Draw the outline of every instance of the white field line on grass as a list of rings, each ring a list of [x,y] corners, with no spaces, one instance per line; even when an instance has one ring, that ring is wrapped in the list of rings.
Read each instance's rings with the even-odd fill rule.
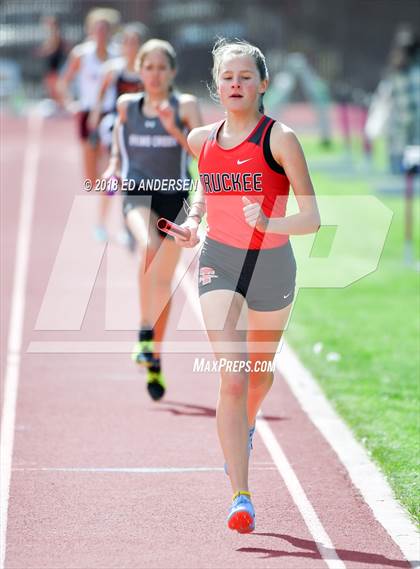
[[[268,424],[262,417],[257,422],[257,429],[283,480],[314,540],[317,546],[319,553],[329,569],[345,569],[345,565],[338,555],[328,535],[311,504],[290,464],[280,446],[273,432]],[[201,320],[201,311],[198,303],[197,292],[189,275],[185,275],[182,284],[186,291],[187,298],[190,299],[191,305],[198,319]]]
[[[288,344],[284,342],[280,353],[276,358],[276,366],[278,370],[285,379],[303,409],[313,423],[336,453],[339,459],[346,469],[355,487],[359,490],[374,516],[398,546],[412,567],[418,567],[420,556],[420,537],[416,528],[403,508],[394,497],[391,489],[386,479],[369,457],[364,447],[356,441],[352,432],[334,410],[310,372],[303,365]]]
[[[30,112],[28,119],[28,132],[24,158],[19,218],[17,228],[17,240],[12,295],[11,309],[7,350],[7,359],[4,384],[4,395],[2,413],[0,450],[1,475],[0,488],[1,523],[0,534],[0,569],[4,568],[6,549],[6,542],[9,498],[13,451],[17,395],[18,391],[25,307],[25,301],[33,215],[40,150],[40,136],[42,125],[42,118],[37,112]]]

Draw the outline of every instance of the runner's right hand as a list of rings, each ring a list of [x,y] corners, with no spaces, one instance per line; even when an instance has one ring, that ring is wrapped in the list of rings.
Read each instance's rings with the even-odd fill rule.
[[[181,227],[190,229],[190,238],[187,240],[182,238],[178,236],[174,236],[175,241],[179,246],[187,248],[191,248],[196,246],[200,241],[197,235],[199,224],[194,218],[187,218],[187,219],[181,226]]]

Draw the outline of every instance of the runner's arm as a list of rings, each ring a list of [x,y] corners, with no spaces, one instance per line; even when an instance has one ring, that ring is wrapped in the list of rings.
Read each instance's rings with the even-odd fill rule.
[[[193,247],[199,243],[199,239],[197,236],[197,232],[202,218],[206,211],[204,195],[204,191],[200,181],[198,181],[196,188],[195,194],[190,207],[187,219],[181,226],[190,229],[191,236],[189,240],[186,240],[179,237],[175,237],[175,241],[178,245],[189,248]],[[209,133],[208,127],[198,127],[193,129],[192,129],[187,138],[190,154],[196,157],[200,155],[201,148]]]
[[[294,192],[299,208],[299,213],[285,217],[269,219],[266,231],[279,234],[300,235],[318,232],[321,222],[315,194],[302,148],[294,132],[283,125],[275,123],[272,130],[270,144],[273,157],[284,169]]]
[[[121,155],[119,142],[120,130],[126,119],[126,102],[123,97],[118,99],[117,106],[118,114],[114,124],[114,127],[112,133],[112,143],[110,157],[108,165],[102,177],[105,178],[109,178],[113,176],[121,177]]]
[[[115,73],[113,70],[109,70],[104,76],[100,86],[96,102],[94,107],[89,115],[88,123],[90,128],[94,131],[98,126],[100,121],[102,110],[102,102],[106,92],[113,82],[115,77]]]
[[[205,125],[207,126],[192,129],[187,138],[187,140],[191,154],[198,159],[199,155],[213,125]],[[202,217],[206,214],[206,209],[204,191],[200,180],[199,179],[194,197],[192,201],[189,213],[189,217],[197,220],[198,225],[200,224]]]
[[[79,51],[76,46],[72,51],[69,56],[68,64],[63,74],[60,78],[58,82],[58,89],[63,103],[66,107],[70,108],[74,101],[70,94],[69,86],[71,82],[74,79],[80,68],[80,56]]]
[[[202,121],[201,112],[199,107],[197,98],[191,95],[183,94],[180,98],[180,118],[183,124],[187,127],[189,131],[202,125]],[[163,124],[167,130],[189,154],[192,154],[187,139],[187,135],[175,123],[175,114],[172,108],[167,104],[164,108],[157,109]]]

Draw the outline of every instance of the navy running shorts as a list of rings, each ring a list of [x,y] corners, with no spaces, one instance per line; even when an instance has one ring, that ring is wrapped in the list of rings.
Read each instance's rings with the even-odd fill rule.
[[[79,138],[84,141],[89,140],[93,137],[98,137],[98,140],[92,145],[96,146],[96,143],[99,142],[99,135],[97,135],[96,131],[91,131],[88,126],[88,119],[90,111],[79,111],[76,116],[77,118],[77,127]],[[104,114],[101,114],[101,121],[104,116]]]
[[[294,298],[296,273],[296,263],[290,241],[280,247],[258,250],[237,248],[206,238],[201,253],[199,263],[199,296],[214,290],[230,290],[240,293],[246,300],[249,308],[258,311],[273,311],[281,309],[291,304]]]
[[[151,208],[158,218],[163,217],[178,224],[182,224],[186,220],[187,214],[184,208],[184,199],[188,199],[188,192],[178,192],[173,194],[154,192],[149,192],[142,195],[133,195],[128,192],[123,196],[123,213],[126,217],[128,212],[139,207]],[[158,229],[158,233],[162,238],[167,237],[172,237]]]

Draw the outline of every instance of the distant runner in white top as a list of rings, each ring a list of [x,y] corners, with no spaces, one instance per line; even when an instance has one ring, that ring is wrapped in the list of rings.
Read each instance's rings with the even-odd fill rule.
[[[88,124],[89,113],[95,108],[99,91],[103,78],[103,64],[113,56],[109,48],[109,41],[112,33],[119,22],[120,16],[117,10],[105,8],[99,8],[90,11],[86,19],[87,41],[74,47],[70,54],[67,68],[61,80],[61,90],[67,107],[73,111],[77,110],[77,120],[79,136],[82,146],[85,178],[90,180],[93,188],[102,168],[99,163],[101,151],[97,130],[90,130]],[[104,228],[104,220],[106,216],[107,203],[105,194],[101,193],[98,219],[94,234],[97,240],[103,241],[107,239],[107,234]],[[111,89],[103,95],[101,111],[102,116],[114,109],[114,98]],[[74,79],[77,83],[77,107],[71,99],[69,86]]]
[[[112,133],[117,115],[117,100],[121,95],[141,92],[144,88],[136,66],[135,68],[137,54],[148,32],[146,26],[140,22],[135,22],[124,26],[121,41],[121,57],[113,58],[103,64],[103,74],[95,106],[89,115],[87,124],[89,131],[97,131],[102,145],[108,154],[112,143]],[[101,220],[102,226],[95,231],[107,235],[106,222],[109,218],[109,210],[112,202],[115,202],[114,192],[110,191],[102,200],[101,204],[103,216]],[[135,240],[127,226],[116,235],[118,242],[133,251],[135,247]],[[104,115],[103,110],[104,99],[108,100],[108,96],[112,98],[111,111]]]

